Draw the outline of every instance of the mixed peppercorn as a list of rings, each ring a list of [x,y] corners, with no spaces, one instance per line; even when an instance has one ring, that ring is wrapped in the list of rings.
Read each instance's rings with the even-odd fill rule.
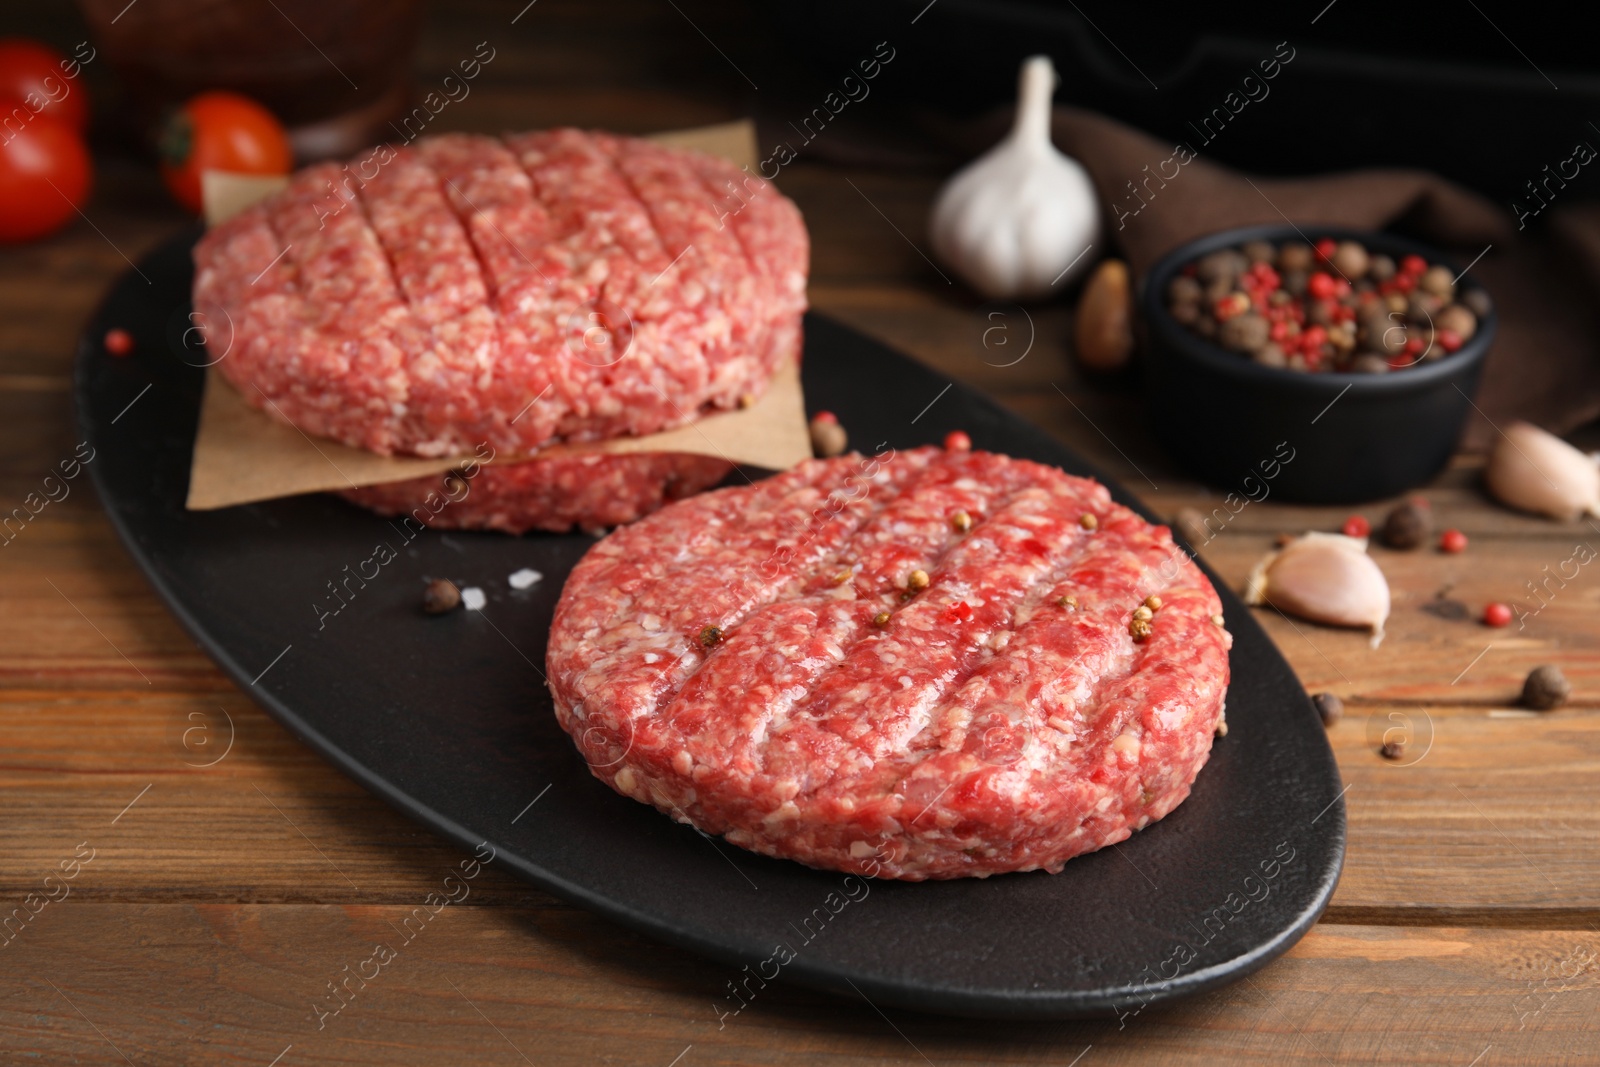
[[[1362,243],[1324,238],[1313,245],[1295,240],[1278,246],[1261,240],[1214,252],[1187,266],[1167,287],[1168,308],[1175,320],[1197,334],[1263,365],[1303,372],[1385,373],[1450,356],[1470,340],[1491,305],[1481,289],[1459,289],[1451,269],[1411,254],[1398,259],[1369,252]]]

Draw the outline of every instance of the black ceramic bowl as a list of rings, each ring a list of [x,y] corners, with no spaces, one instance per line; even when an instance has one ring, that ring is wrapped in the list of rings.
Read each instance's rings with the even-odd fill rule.
[[[1277,244],[1290,240],[1351,239],[1395,258],[1414,253],[1459,273],[1460,268],[1435,249],[1390,234],[1333,228],[1299,230],[1289,225],[1265,225],[1227,230],[1183,245],[1164,257],[1145,277],[1138,302],[1145,331],[1143,374],[1149,396],[1153,431],[1181,466],[1206,482],[1259,499],[1265,496],[1314,503],[1361,502],[1395,495],[1427,482],[1445,465],[1455,447],[1497,325],[1498,313],[1492,308],[1469,341],[1452,355],[1386,374],[1306,373],[1262,366],[1197,335],[1171,318],[1166,306],[1167,285],[1188,264],[1214,251],[1261,239]],[[1457,292],[1478,288],[1470,275],[1459,279]]]

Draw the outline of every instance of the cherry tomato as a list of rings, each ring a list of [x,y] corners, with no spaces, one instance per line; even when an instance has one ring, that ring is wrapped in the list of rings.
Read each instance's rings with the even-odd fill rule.
[[[1444,531],[1440,538],[1439,547],[1442,552],[1452,554],[1459,553],[1465,550],[1468,544],[1467,536],[1457,529],[1452,528]]]
[[[79,205],[87,198],[91,182],[91,160],[80,136],[68,126],[39,114],[7,139],[0,139],[0,242],[8,243],[31,240],[49,234],[73,218]]]
[[[1510,624],[1513,618],[1512,610],[1508,605],[1498,602],[1487,604],[1483,616],[1483,624],[1492,627],[1504,627]]]
[[[1363,516],[1359,515],[1353,515],[1346,520],[1342,527],[1342,531],[1345,536],[1356,538],[1367,537],[1370,533],[1370,521]]]
[[[17,101],[30,112],[57,120],[81,135],[86,128],[89,116],[88,96],[79,73],[81,64],[40,43],[22,38],[2,38],[0,42],[0,97]]]
[[[168,120],[159,141],[162,175],[170,192],[181,204],[198,214],[202,210],[201,171],[210,169],[239,174],[264,175],[287,174],[292,167],[292,151],[284,128],[268,110],[245,96],[224,91],[208,91],[192,98]]]

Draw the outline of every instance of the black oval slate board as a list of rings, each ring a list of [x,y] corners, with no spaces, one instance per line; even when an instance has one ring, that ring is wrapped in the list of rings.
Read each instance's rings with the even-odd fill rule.
[[[541,673],[549,623],[565,574],[594,542],[586,536],[421,533],[408,545],[393,525],[329,496],[311,496],[195,514],[182,507],[203,375],[181,348],[189,305],[191,232],[158,249],[115,285],[79,343],[76,386],[81,430],[97,451],[90,468],[109,516],[138,565],[203,649],[266,710],[348,775],[408,815],[467,849],[488,841],[502,865],[546,890],[654,936],[726,962],[729,981],[751,981],[742,967],[885,1005],[977,1016],[1060,1018],[1137,1011],[1144,1004],[1214,987],[1255,971],[1299,940],[1326,907],[1343,862],[1345,819],[1339,776],[1321,725],[1291,670],[1238,599],[1218,582],[1234,641],[1227,738],[1218,742],[1187,803],[1122,845],[1070,861],[1064,872],[916,884],[861,881],[747,853],[680,825],[596,782],[555,722]],[[989,400],[825,318],[807,318],[804,382],[811,408],[836,411],[859,447],[910,447],[965,428],[978,447],[1028,457],[1101,478],[1126,505],[1143,506],[1071,452]],[[487,611],[428,618],[417,609],[424,576],[446,576],[489,593]],[[354,572],[381,541],[400,551],[339,613],[318,623],[328,584]],[[131,358],[109,358],[100,342],[109,327],[130,329],[138,345]],[[527,592],[511,591],[506,576],[526,566],[545,575]],[[730,993],[718,1012],[740,1006]]]

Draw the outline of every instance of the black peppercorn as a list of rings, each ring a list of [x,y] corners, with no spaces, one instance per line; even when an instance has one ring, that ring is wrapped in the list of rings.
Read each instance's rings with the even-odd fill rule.
[[[1202,299],[1203,289],[1199,282],[1189,276],[1179,275],[1169,284],[1168,293],[1169,300],[1172,304],[1197,303]]]
[[[1339,697],[1329,692],[1322,692],[1313,696],[1312,701],[1325,727],[1330,727],[1339,721],[1343,713],[1343,703]]]
[[[1526,678],[1521,700],[1523,705],[1531,709],[1543,711],[1553,710],[1565,704],[1571,692],[1571,685],[1558,668],[1552,665],[1537,666]]]
[[[1416,549],[1430,537],[1432,526],[1431,508],[1416,501],[1409,501],[1391,510],[1384,522],[1381,532],[1381,539],[1388,547],[1405,550]]]
[[[428,614],[442,614],[450,611],[457,607],[461,602],[460,592],[454,583],[445,579],[435,579],[427,583],[424,589],[421,608]]]

